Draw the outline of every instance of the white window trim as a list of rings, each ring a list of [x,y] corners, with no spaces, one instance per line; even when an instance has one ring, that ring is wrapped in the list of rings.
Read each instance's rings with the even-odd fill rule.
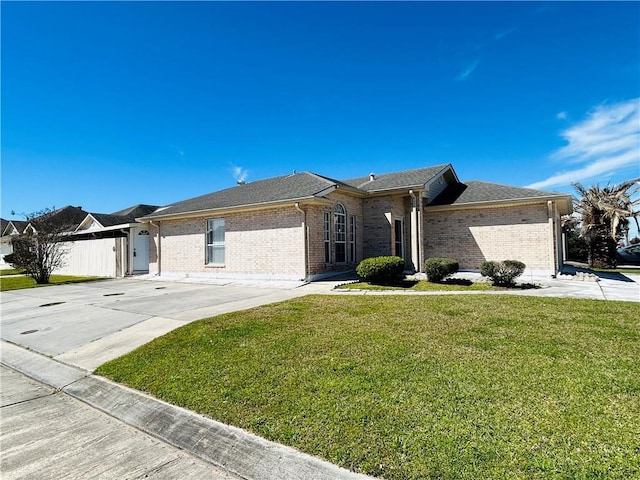
[[[222,221],[223,231],[223,237],[226,232],[226,224],[224,218],[211,218],[206,220],[205,245],[205,267],[224,267],[226,264],[226,237],[221,241],[213,241],[213,243],[209,243],[208,238],[210,230],[210,222]],[[219,262],[214,262],[210,261],[209,256],[209,246],[216,247],[223,247],[223,252],[225,261],[221,263]]]

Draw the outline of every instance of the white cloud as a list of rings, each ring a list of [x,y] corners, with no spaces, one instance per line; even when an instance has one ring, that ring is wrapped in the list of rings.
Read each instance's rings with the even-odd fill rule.
[[[543,188],[568,184],[598,177],[598,181],[624,170],[636,167],[635,177],[640,163],[640,97],[616,104],[598,106],[589,113],[586,119],[561,133],[568,144],[557,150],[549,157],[554,161],[561,161],[575,168],[557,172],[545,180],[531,184],[529,188]]]
[[[475,60],[463,71],[456,77],[456,81],[461,81],[467,79],[473,72],[476,69],[480,62],[480,60]]]
[[[510,28],[506,30],[501,32],[500,32],[494,36],[494,39],[497,41],[501,40],[508,35],[512,33],[517,29],[513,28]]]
[[[556,116],[557,119],[562,120],[566,120],[568,116],[567,112],[565,111],[560,111]]]

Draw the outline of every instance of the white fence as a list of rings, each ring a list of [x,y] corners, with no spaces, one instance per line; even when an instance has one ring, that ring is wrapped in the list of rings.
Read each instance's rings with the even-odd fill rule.
[[[115,277],[123,276],[126,269],[126,251],[125,244],[126,240],[122,238],[109,238],[103,239],[80,240],[73,242],[65,242],[64,246],[66,253],[64,260],[64,266],[55,270],[54,274],[86,276]]]

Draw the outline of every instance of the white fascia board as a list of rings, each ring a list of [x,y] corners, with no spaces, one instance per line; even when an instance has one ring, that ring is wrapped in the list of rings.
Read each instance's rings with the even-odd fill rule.
[[[75,228],[75,232],[86,232],[90,230],[86,229],[82,229],[80,228],[84,225],[88,223],[88,221],[92,221],[98,225],[100,226],[99,230],[104,229],[104,227],[90,212],[80,223],[76,229]]]
[[[425,193],[427,191],[428,191],[430,185],[436,181],[439,178],[444,175],[447,171],[451,171],[454,177],[454,179],[456,183],[460,183],[457,175],[454,169],[453,168],[452,164],[448,164],[440,171],[436,174],[428,181],[424,184]]]
[[[239,206],[223,207],[194,211],[171,214],[147,216],[136,218],[136,221],[142,223],[189,218],[202,217],[210,215],[216,215],[240,213],[251,211],[263,210],[291,206],[296,203],[305,204],[327,204],[331,202],[327,199],[316,196],[309,196],[307,197],[295,198],[270,202],[259,203]]]
[[[77,231],[73,232],[73,235],[80,235],[94,233],[109,231],[125,229],[129,229],[129,228],[144,225],[141,223],[129,223],[125,224],[121,224],[112,226],[104,227],[100,229],[96,230],[85,230]]]

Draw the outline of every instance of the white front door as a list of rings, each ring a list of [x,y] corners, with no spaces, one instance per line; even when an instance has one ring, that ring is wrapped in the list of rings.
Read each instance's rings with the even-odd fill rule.
[[[149,234],[148,230],[140,230],[135,233],[134,239],[133,266],[133,272],[145,271],[149,271]]]

